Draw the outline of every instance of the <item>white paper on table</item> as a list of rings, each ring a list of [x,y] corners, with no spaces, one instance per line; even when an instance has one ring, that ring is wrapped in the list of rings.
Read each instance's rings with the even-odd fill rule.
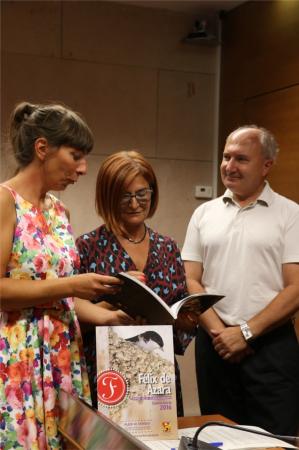
[[[179,446],[179,440],[166,440],[150,441],[146,440],[148,441],[144,441],[144,442],[150,449],[155,450],[177,450]]]
[[[292,448],[298,448],[293,445],[281,440],[274,438],[251,433],[232,428],[215,425],[211,425],[203,429],[198,435],[198,439],[208,443],[215,442],[222,442],[223,444],[220,448],[223,450],[236,450],[258,448],[273,448],[277,447]],[[193,428],[179,429],[179,436],[186,436],[192,438],[197,430],[198,428]],[[266,432],[264,429],[258,427],[242,425],[250,429]]]

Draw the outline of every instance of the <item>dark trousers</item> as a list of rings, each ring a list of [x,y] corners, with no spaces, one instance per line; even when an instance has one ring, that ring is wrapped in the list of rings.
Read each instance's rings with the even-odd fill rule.
[[[197,377],[201,414],[221,414],[240,424],[259,426],[272,433],[288,435],[297,435],[299,431],[299,346],[292,322],[288,323],[258,338],[250,343],[255,353],[247,357],[238,364],[229,363],[220,358],[214,349],[210,337],[203,329],[199,328],[197,336],[195,349]]]

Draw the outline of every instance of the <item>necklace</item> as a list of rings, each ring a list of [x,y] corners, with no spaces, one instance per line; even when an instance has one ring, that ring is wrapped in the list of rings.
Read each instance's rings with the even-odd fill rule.
[[[142,237],[140,239],[136,240],[133,239],[129,237],[126,237],[126,239],[130,242],[134,244],[138,244],[144,241],[144,240],[146,236],[147,231],[147,227],[144,223],[144,233]]]

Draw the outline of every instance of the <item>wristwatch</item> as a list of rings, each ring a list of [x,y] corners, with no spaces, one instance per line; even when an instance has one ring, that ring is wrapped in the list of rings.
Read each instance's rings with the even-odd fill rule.
[[[240,325],[241,331],[245,340],[248,341],[253,338],[253,334],[247,322],[245,321]]]

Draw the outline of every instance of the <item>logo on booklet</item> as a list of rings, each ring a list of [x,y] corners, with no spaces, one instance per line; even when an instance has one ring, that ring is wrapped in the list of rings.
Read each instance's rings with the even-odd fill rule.
[[[106,406],[114,406],[119,404],[127,398],[129,390],[128,382],[124,376],[119,372],[111,369],[100,372],[97,378],[97,393],[99,402]]]
[[[172,427],[171,428],[171,423],[168,421],[163,421],[162,424],[162,428],[163,432],[170,432]]]

